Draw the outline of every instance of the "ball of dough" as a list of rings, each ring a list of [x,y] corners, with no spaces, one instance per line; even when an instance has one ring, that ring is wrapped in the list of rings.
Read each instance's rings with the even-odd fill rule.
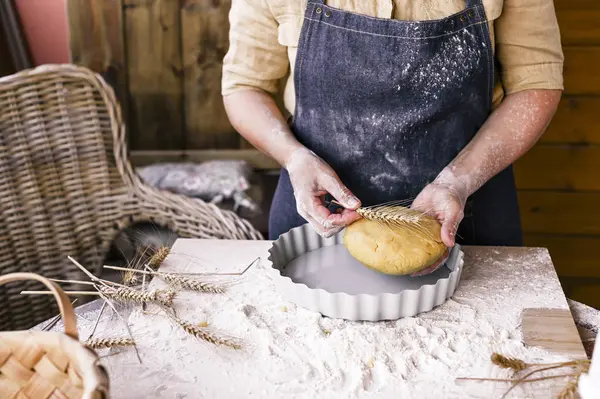
[[[447,248],[441,241],[441,225],[434,218],[424,218],[420,228],[426,229],[429,234],[420,234],[408,227],[386,225],[366,219],[360,219],[347,227],[344,236],[344,244],[354,258],[370,268],[386,274],[397,275],[407,275],[423,269],[433,264],[443,256]]]

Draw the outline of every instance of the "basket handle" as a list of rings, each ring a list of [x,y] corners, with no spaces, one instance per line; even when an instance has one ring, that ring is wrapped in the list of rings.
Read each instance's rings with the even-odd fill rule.
[[[0,276],[0,285],[14,281],[27,280],[35,280],[45,285],[52,293],[58,304],[64,325],[65,333],[73,338],[78,340],[78,335],[75,314],[72,305],[67,296],[59,286],[53,282],[40,275],[32,273],[13,273]]]

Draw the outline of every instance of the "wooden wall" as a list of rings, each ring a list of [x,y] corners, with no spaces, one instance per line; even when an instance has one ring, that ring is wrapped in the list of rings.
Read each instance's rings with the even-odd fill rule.
[[[0,32],[0,77],[4,76],[9,75],[15,72],[14,66],[12,62],[8,45],[6,41],[6,37]]]
[[[223,107],[220,91],[222,60],[228,48],[228,14],[232,0],[104,0],[100,2],[86,2],[68,0],[72,61],[102,73],[116,89],[121,105],[125,109],[130,135],[130,148],[143,158],[154,158],[154,151],[162,151],[162,157],[174,156],[185,150],[211,150],[209,155],[215,156],[214,150],[241,149],[246,145],[229,123]]]
[[[127,119],[133,160],[136,164],[187,159],[197,161],[222,158],[248,159],[255,167],[266,169],[278,166],[274,162],[249,147],[234,131],[227,120],[220,97],[221,62],[228,46],[228,11],[232,0],[105,0],[97,3],[68,0],[72,60],[102,73],[116,89]],[[574,298],[600,308],[600,261],[594,249],[600,248],[600,77],[600,23],[600,2],[596,0],[555,0],[565,53],[565,93],[556,117],[540,143],[515,166],[526,245],[549,247],[566,292]]]
[[[600,258],[597,253],[600,248],[600,73],[600,3],[596,0],[554,0],[560,27],[565,57],[564,77],[565,81],[565,91],[557,113],[547,132],[540,141],[515,167],[526,245],[548,247],[566,292],[572,298],[600,308]]]

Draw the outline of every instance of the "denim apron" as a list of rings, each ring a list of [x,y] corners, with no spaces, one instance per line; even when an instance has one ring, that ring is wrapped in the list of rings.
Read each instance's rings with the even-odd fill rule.
[[[307,5],[299,43],[294,79],[296,94],[296,107],[291,127],[298,140],[326,161],[336,172],[344,183],[366,206],[415,197],[471,140],[490,114],[494,83],[494,58],[485,12],[481,0],[468,0],[464,10],[444,19],[428,21],[405,21],[376,18],[345,11],[327,6],[324,0],[311,0]],[[457,242],[470,245],[522,245],[519,211],[512,166],[494,177],[470,197],[465,208],[465,218],[459,227]],[[297,213],[292,187],[286,170],[282,169],[270,212],[269,233],[270,239],[307,222]]]

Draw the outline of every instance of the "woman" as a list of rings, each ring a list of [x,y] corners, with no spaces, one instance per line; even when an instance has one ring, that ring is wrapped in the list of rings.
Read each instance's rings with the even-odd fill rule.
[[[556,110],[563,87],[560,36],[552,0],[310,0],[233,0],[231,12],[230,48],[224,60],[223,93],[227,112],[235,128],[252,144],[279,162],[283,167],[271,210],[269,227],[271,239],[307,221],[322,235],[330,236],[358,218],[356,207],[413,198],[412,207],[435,216],[442,225],[442,238],[447,247],[453,247],[458,228],[459,243],[478,245],[522,245],[518,205],[511,164],[534,145],[546,128]],[[290,127],[271,96],[290,65],[292,70],[285,86],[285,107],[294,115]],[[331,212],[323,200],[328,193],[346,208],[341,213]]]

